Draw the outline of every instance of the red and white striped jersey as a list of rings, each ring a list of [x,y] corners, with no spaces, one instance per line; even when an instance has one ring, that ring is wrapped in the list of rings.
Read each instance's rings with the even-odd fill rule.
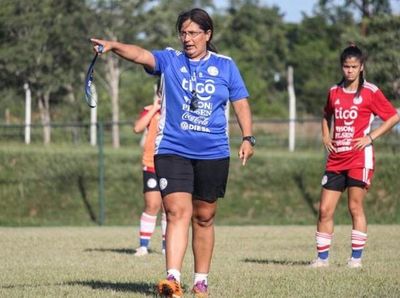
[[[333,144],[336,148],[336,152],[330,153],[327,160],[326,167],[326,171],[338,171],[359,168],[374,169],[374,154],[372,145],[365,147],[364,150],[358,150],[353,148],[353,140],[367,135],[371,129],[371,124],[375,116],[379,116],[384,122],[398,112],[396,110],[376,85],[364,81],[360,94],[356,98],[356,92],[350,92],[345,90],[342,85],[336,85],[331,88],[329,92],[327,102],[324,108],[324,118],[332,117],[333,121],[333,128],[331,128]]]

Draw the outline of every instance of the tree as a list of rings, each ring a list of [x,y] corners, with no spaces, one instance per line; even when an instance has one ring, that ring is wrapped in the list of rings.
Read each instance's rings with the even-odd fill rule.
[[[79,21],[87,10],[83,2],[76,0],[57,1],[53,0],[33,0],[28,2],[21,0],[4,0],[0,14],[0,23],[3,30],[1,37],[2,46],[0,50],[0,66],[2,70],[2,76],[10,76],[15,77],[16,88],[22,88],[22,83],[28,83],[39,108],[40,117],[44,130],[44,144],[50,143],[51,125],[50,104],[59,102],[60,98],[51,96],[63,90],[67,90],[68,86],[72,86],[76,80],[77,66],[77,55],[82,47],[81,38],[77,37]]]
[[[90,1],[90,6],[97,16],[97,30],[93,30],[91,35],[110,40],[116,40],[129,43],[136,43],[142,27],[143,17],[143,12],[148,1],[142,0],[131,0],[127,1],[109,0]],[[109,54],[105,56],[104,77],[102,81],[111,99],[112,121],[112,143],[114,148],[120,148],[119,128],[118,124],[119,120],[119,92],[121,75],[125,68],[129,67],[128,63],[124,62],[115,55]]]
[[[351,32],[346,33],[345,38],[349,39],[350,35],[356,43],[367,53],[366,74],[366,79],[378,85],[389,99],[394,100],[400,100],[400,94],[400,31],[397,29],[400,28],[400,16],[394,16],[386,15],[378,18],[373,18],[370,22],[368,28],[368,35],[364,36],[361,34],[356,35]]]
[[[360,13],[361,18],[360,29],[363,36],[367,35],[369,21],[373,18],[380,15],[390,15],[392,11],[391,9],[390,0],[345,0],[343,4],[338,6],[334,4],[335,0],[320,0],[319,3],[320,7],[326,11],[331,7],[339,8],[341,10],[350,12],[353,7]]]
[[[301,24],[291,29],[288,34],[292,53],[290,60],[295,67],[295,78],[299,107],[304,113],[320,116],[322,106],[326,96],[326,90],[341,78],[339,59],[340,52],[351,42],[358,44],[362,49],[375,57],[380,56],[379,62],[367,63],[367,79],[375,82],[384,89],[386,94],[392,98],[396,98],[395,93],[399,75],[394,66],[398,63],[398,55],[395,49],[399,47],[398,42],[397,22],[390,15],[390,4],[386,1],[347,1],[342,5],[336,5],[334,1],[319,1],[320,5],[313,16],[304,18]],[[359,8],[361,19],[359,28],[354,15],[353,8]],[[364,27],[363,22],[369,26]]]
[[[389,0],[346,0],[342,6],[334,6],[334,1],[330,0],[320,0],[320,8],[325,12],[332,6],[336,7],[336,12],[345,12],[350,15],[352,13],[351,9],[354,8],[358,11],[361,17],[359,31],[354,30],[355,27],[348,24],[342,23],[343,30],[341,45],[344,42],[356,42],[364,51],[368,53],[368,60],[366,72],[367,79],[379,85],[390,99],[400,99],[400,55],[398,49],[400,48],[399,39],[399,23],[400,17],[392,14],[392,8]]]
[[[344,31],[347,26],[352,27],[350,21],[346,19],[346,26],[343,21],[332,23],[332,18],[322,15],[304,18],[302,22],[299,26],[292,27],[288,33],[290,49],[289,63],[294,66],[295,85],[299,114],[321,116],[321,107],[324,103],[328,88],[336,82],[340,80],[340,75],[338,55],[343,44],[342,37]]]
[[[215,41],[221,52],[234,58],[240,69],[250,93],[252,106],[255,115],[266,115],[274,117],[286,116],[287,97],[285,87],[277,86],[276,82],[277,76],[284,78],[285,73],[288,50],[285,28],[282,17],[277,7],[270,8],[258,5],[258,1],[243,1],[241,4],[236,1],[234,6],[229,8],[230,15],[226,17],[217,18],[219,27],[215,37]]]
[[[146,18],[144,18],[145,25],[141,27],[143,28],[142,35],[143,41],[146,47],[159,48],[164,48],[168,46],[179,48],[181,47],[176,30],[175,25],[179,13],[194,7],[200,7],[204,9],[214,9],[213,1],[207,0],[196,1],[190,0],[159,0],[154,2],[154,4],[152,8],[146,12]]]

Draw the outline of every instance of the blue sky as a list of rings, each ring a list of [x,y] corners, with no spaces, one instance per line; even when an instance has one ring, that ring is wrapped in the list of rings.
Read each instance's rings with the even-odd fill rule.
[[[270,6],[277,6],[280,8],[280,12],[284,14],[284,20],[287,22],[300,22],[302,19],[302,12],[304,12],[308,15],[311,15],[315,4],[318,3],[318,0],[260,0],[260,3]],[[392,8],[395,13],[400,14],[400,0],[391,0]],[[222,7],[226,6],[227,1],[215,1],[216,5]],[[344,1],[337,0],[338,4]]]
[[[274,5],[280,7],[280,11],[284,14],[284,20],[288,22],[300,22],[302,18],[302,12],[304,12],[308,15],[311,15],[314,5],[318,2],[315,0],[265,0],[259,2],[270,6]]]

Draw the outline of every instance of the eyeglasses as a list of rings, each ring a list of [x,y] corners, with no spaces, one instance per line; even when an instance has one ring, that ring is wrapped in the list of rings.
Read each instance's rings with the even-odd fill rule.
[[[191,92],[192,94],[190,105],[190,110],[193,111],[197,110],[199,107],[199,99],[195,90],[194,90]]]
[[[203,31],[180,31],[179,34],[178,34],[181,39],[185,39],[188,35],[189,38],[194,38],[198,36],[200,34],[205,32]]]

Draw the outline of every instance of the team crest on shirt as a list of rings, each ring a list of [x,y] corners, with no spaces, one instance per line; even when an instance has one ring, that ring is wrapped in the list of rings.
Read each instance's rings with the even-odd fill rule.
[[[358,96],[354,98],[353,101],[354,104],[361,104],[363,100],[361,96]]]
[[[219,71],[217,67],[213,66],[210,66],[207,68],[207,72],[212,76],[217,76],[219,73]]]

